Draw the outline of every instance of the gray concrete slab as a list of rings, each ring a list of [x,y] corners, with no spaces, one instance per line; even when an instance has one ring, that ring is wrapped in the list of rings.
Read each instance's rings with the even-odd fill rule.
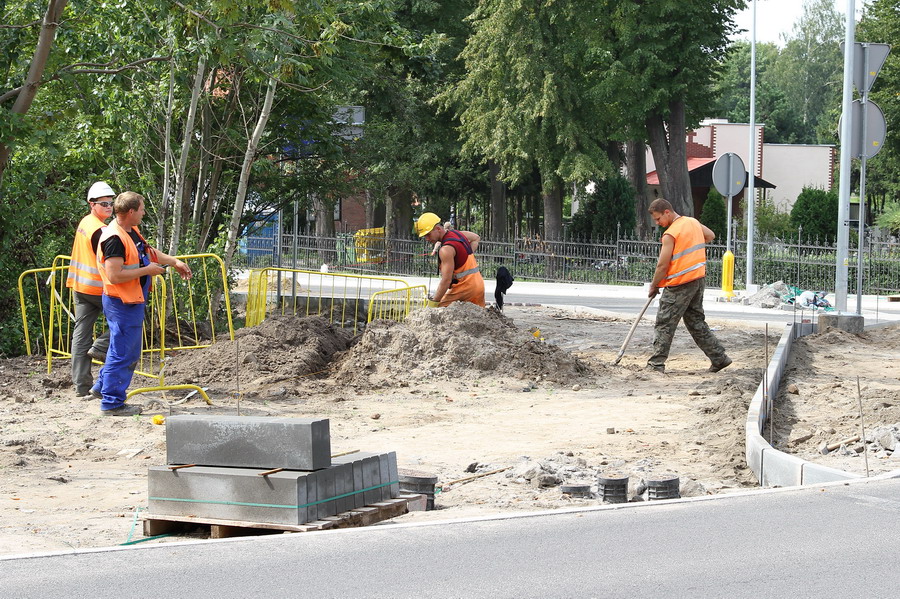
[[[396,452],[388,452],[388,467],[389,469],[388,478],[392,483],[390,487],[390,497],[395,498],[399,496],[399,479],[397,457]]]
[[[365,505],[370,505],[381,501],[381,494],[380,489],[372,489],[380,483],[380,468],[379,459],[376,454],[367,454],[362,457],[362,464],[363,482],[364,488],[369,489],[364,492]]]
[[[319,502],[317,505],[317,513],[319,519],[337,514],[338,513],[337,506],[335,487],[335,469],[331,467],[317,471],[315,475],[318,481]]]
[[[201,466],[172,470],[165,466],[153,466],[148,471],[149,510],[152,514],[207,517],[219,519],[286,524],[301,524],[307,520],[306,510],[298,507],[298,486],[305,485],[308,472],[284,471],[262,477],[259,469],[228,468]]]
[[[291,470],[314,470],[328,467],[331,463],[330,428],[329,419],[190,415],[174,415],[166,419],[167,460],[168,464],[190,464],[264,469],[283,468]]]
[[[377,490],[380,492],[380,500],[383,501],[391,498],[390,491],[390,485],[387,483],[391,483],[388,454],[386,453],[378,454],[379,464],[379,484],[384,486]]]

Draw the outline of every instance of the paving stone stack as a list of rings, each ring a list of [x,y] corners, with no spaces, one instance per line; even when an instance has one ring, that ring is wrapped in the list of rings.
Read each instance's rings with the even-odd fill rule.
[[[357,452],[331,459],[329,419],[180,415],[168,417],[166,424],[167,465],[149,468],[149,511],[155,515],[191,516],[259,523],[302,524],[399,496],[399,488],[396,453]],[[278,472],[260,474],[280,467]],[[192,466],[171,469],[180,465]]]

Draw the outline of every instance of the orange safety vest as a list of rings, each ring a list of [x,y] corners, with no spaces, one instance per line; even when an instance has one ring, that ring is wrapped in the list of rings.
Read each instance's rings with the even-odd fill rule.
[[[134,242],[126,231],[114,219],[102,232],[98,249],[97,262],[104,285],[104,294],[118,298],[125,304],[137,304],[145,302],[144,294],[140,283],[140,277],[118,284],[112,284],[108,277],[104,266],[105,258],[102,247],[103,242],[115,235],[120,238],[125,248],[124,269],[136,269],[142,267],[141,258]],[[146,246],[146,241],[135,228],[134,230]]]
[[[467,301],[485,308],[484,293],[484,281],[473,253],[469,252],[464,263],[455,269],[453,275],[453,283],[439,303],[439,307],[445,307],[455,301]],[[460,247],[455,247],[456,251],[460,251]]]
[[[66,286],[80,293],[98,296],[102,295],[103,289],[103,281],[97,266],[97,256],[91,244],[91,238],[97,230],[106,226],[104,222],[91,212],[80,221],[76,231],[72,249]]]
[[[674,221],[666,230],[664,234],[672,236],[675,241],[673,252],[666,278],[660,283],[660,287],[669,287],[681,285],[706,276],[706,262],[705,239],[699,221],[691,217],[681,216]]]

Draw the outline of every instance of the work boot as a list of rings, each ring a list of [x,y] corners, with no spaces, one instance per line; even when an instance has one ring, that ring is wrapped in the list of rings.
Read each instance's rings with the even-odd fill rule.
[[[727,367],[732,364],[732,360],[726,356],[724,360],[718,364],[713,363],[709,368],[708,371],[714,373],[719,371]]]
[[[646,367],[647,370],[660,373],[665,373],[665,364],[650,364],[648,363]]]
[[[86,352],[88,356],[97,361],[101,362],[105,362],[106,356],[106,352],[101,352],[92,347]]]
[[[90,397],[98,399],[102,399],[102,392],[95,386],[90,389],[89,394]]]
[[[144,409],[139,405],[127,404],[127,403],[118,407],[106,410],[101,410],[101,416],[127,416],[140,415]]]

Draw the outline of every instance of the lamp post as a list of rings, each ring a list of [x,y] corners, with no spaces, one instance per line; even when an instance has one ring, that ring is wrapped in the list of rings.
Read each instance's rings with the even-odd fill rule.
[[[746,288],[749,293],[755,276],[753,271],[755,231],[755,181],[756,159],[755,106],[756,84],[756,0],[752,0],[751,50],[750,79],[750,117],[749,129],[750,133],[749,154],[749,168],[747,188],[745,197],[747,205],[747,254],[746,277]]]

